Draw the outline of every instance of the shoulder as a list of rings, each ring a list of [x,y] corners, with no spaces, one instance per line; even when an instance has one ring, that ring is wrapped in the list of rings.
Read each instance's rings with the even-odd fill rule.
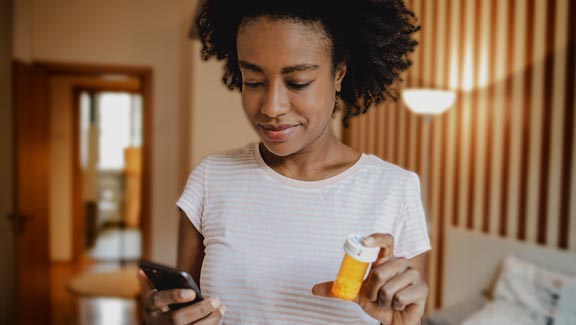
[[[416,186],[419,186],[419,176],[414,172],[370,154],[364,154],[364,166],[363,171],[364,177],[368,177],[373,180],[377,180],[381,184],[397,185],[394,187],[408,188]]]
[[[204,169],[227,169],[233,167],[242,166],[246,166],[254,164],[254,148],[255,144],[253,142],[242,147],[223,151],[210,154],[204,157],[198,166]]]
[[[390,176],[394,177],[405,178],[405,179],[417,177],[419,176],[415,173],[402,167],[392,163],[384,160],[377,156],[370,154],[364,154],[365,164],[366,169],[370,172],[384,175],[390,177]]]

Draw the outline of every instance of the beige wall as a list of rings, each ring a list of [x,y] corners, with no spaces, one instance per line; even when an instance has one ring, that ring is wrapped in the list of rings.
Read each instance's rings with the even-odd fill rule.
[[[174,263],[176,255],[177,212],[175,204],[190,168],[206,154],[242,145],[255,139],[242,114],[238,94],[229,92],[220,81],[222,70],[219,64],[199,62],[199,41],[189,41],[186,36],[197,1],[185,0],[164,1],[158,0],[143,1],[129,0],[121,1],[21,0],[16,3],[14,30],[15,46],[13,53],[18,59],[98,64],[113,64],[147,66],[153,68],[153,114],[152,209],[152,258],[165,263]],[[218,129],[223,122],[226,128],[225,136]]]
[[[14,281],[13,236],[11,225],[5,216],[13,211],[13,182],[12,127],[11,122],[12,118],[11,77],[12,19],[12,0],[0,0],[0,151],[1,155],[0,164],[0,284],[0,324],[14,324],[12,317],[14,290],[13,285]]]
[[[192,125],[192,165],[197,164],[207,154],[215,150],[219,151],[245,145],[248,141],[258,141],[257,135],[248,122],[241,107],[241,100],[239,91],[226,91],[222,81],[223,63],[215,60],[202,61],[200,53],[201,43],[197,39],[191,44],[193,65],[192,106],[195,108],[191,117]]]

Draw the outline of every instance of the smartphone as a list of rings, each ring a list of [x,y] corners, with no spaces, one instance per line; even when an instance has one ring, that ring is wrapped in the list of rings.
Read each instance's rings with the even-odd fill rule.
[[[194,304],[203,300],[200,289],[189,273],[178,269],[146,260],[141,259],[138,263],[139,267],[141,268],[155,288],[159,291],[179,288],[192,289],[196,294],[196,298],[192,301],[184,303],[170,304],[169,307],[172,310],[176,310],[185,306]]]

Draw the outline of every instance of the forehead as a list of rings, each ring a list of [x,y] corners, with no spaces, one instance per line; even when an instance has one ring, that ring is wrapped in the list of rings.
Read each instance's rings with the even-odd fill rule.
[[[307,23],[284,19],[273,19],[266,17],[259,17],[244,22],[240,25],[237,38],[238,59],[265,67],[281,67],[305,63],[323,65],[328,65],[331,61],[331,42],[320,23]]]

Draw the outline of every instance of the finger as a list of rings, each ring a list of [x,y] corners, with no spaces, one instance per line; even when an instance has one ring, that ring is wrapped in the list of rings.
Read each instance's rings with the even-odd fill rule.
[[[174,324],[188,324],[202,319],[213,313],[216,309],[221,306],[221,302],[219,298],[210,298],[202,301],[198,303],[188,306],[179,309],[172,314],[172,319]]]
[[[140,284],[148,288],[153,289],[154,287],[142,269],[139,269],[137,275],[138,281],[139,279]]]
[[[378,295],[381,287],[385,285],[388,281],[397,275],[402,273],[407,270],[409,266],[408,261],[404,258],[394,258],[372,269],[364,283],[362,291],[365,296],[371,301],[375,301],[379,298]]]
[[[152,301],[152,306],[156,309],[160,309],[165,311],[169,304],[189,302],[195,299],[196,295],[194,291],[190,289],[172,289],[168,290],[157,291],[154,295]]]
[[[358,298],[358,304],[362,309],[366,313],[372,317],[379,320],[382,324],[392,324],[392,317],[393,313],[388,310],[384,310],[383,308],[373,301],[369,301],[367,297],[360,295]],[[411,324],[410,322],[405,324]]]
[[[333,281],[329,281],[331,282],[326,282],[317,284],[313,286],[312,290],[312,294],[318,296],[331,297],[335,297],[332,295],[332,291]]]
[[[399,274],[392,278],[388,281],[380,288],[378,296],[378,304],[382,306],[383,308],[388,309],[396,303],[395,309],[399,310],[403,310],[406,304],[399,305],[395,298],[398,292],[410,286],[420,282],[421,280],[419,272],[409,267],[406,271]]]
[[[166,312],[170,310],[167,304],[162,304],[158,302],[157,303],[157,298],[158,292],[156,289],[152,289],[147,292],[145,299],[145,310],[156,313],[159,312]]]
[[[196,325],[208,325],[219,324],[225,314],[225,306],[220,306],[211,314],[207,317],[199,321],[194,323]]]
[[[396,292],[393,299],[392,306],[395,310],[403,310],[411,306],[416,305],[424,306],[429,290],[425,282],[421,281],[420,282],[410,286],[405,287],[402,289]]]
[[[363,240],[363,244],[368,247],[380,247],[382,248],[380,252],[380,258],[389,259],[393,256],[394,244],[394,240],[393,236],[389,234],[376,233],[368,236]]]

